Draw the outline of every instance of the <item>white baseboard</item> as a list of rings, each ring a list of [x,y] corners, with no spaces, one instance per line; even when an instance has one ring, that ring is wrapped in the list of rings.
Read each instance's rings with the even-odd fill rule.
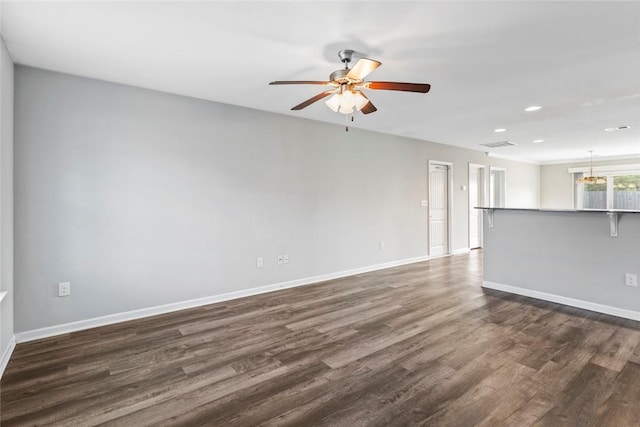
[[[435,259],[448,257],[457,255],[466,254],[470,253],[472,251],[468,248],[460,248],[462,249],[457,249],[452,251],[449,253],[438,255],[434,255],[427,258],[432,260]]]
[[[325,281],[364,273],[429,260],[428,256],[417,257],[348,270],[284,282],[238,291],[152,307],[114,314],[78,321],[27,331],[15,333],[15,342],[21,343],[92,328],[176,311],[235,299],[290,288],[312,284]]]
[[[471,249],[469,248],[459,248],[461,249],[457,249],[453,251],[452,250],[452,255],[454,255],[467,254],[471,252]]]
[[[583,309],[628,319],[640,321],[640,312],[606,305],[577,299],[562,296],[539,291],[522,288],[488,281],[483,281],[482,287],[520,295],[533,298]]]
[[[1,379],[7,366],[11,356],[15,348],[16,343],[16,339],[15,335],[13,335],[10,340],[7,348],[3,354],[0,360],[0,377]]]

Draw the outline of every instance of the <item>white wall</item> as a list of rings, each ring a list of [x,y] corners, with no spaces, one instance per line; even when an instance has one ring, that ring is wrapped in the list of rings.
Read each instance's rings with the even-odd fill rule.
[[[420,207],[420,200],[427,199],[427,167],[429,159],[454,162],[453,250],[467,248],[467,192],[460,189],[468,181],[468,162],[506,167],[507,171],[507,204],[536,208],[539,202],[539,166],[486,157],[484,153],[355,129],[345,132],[343,126],[310,121],[18,66],[16,70],[15,173],[15,233],[16,331],[27,331],[106,315],[427,255],[427,209]],[[56,296],[58,281],[71,281],[72,295],[63,299]],[[277,254],[289,254],[290,264],[276,265]],[[265,268],[256,269],[256,256],[264,256]],[[385,241],[385,251],[380,250],[379,241]]]
[[[0,304],[0,377],[12,348],[14,333],[14,320],[13,316],[14,302],[13,267],[13,107],[14,73],[13,64],[3,40],[0,38],[0,291],[9,292]]]
[[[590,163],[588,160],[584,162],[579,162],[549,165],[542,165],[540,171],[540,207],[550,209],[573,209],[573,188],[575,183],[572,174],[567,173],[569,168],[578,167],[589,167]],[[640,163],[640,157],[636,158],[612,160],[593,161],[593,166],[602,166]]]

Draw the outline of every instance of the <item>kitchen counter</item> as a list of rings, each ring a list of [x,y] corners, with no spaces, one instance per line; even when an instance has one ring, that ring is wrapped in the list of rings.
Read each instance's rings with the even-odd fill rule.
[[[640,320],[640,287],[628,285],[629,274],[636,278],[640,275],[640,218],[639,211],[613,210],[573,210],[494,208],[478,208],[484,210],[484,268],[483,287],[509,292],[636,320]]]

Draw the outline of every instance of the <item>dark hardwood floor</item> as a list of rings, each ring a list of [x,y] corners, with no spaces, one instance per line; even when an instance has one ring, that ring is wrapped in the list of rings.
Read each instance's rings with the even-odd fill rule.
[[[640,425],[640,332],[639,323],[480,288],[483,254],[476,250],[469,255],[449,257],[80,332],[18,345],[1,382],[1,425],[128,426],[159,425],[268,426],[472,426],[636,426]]]

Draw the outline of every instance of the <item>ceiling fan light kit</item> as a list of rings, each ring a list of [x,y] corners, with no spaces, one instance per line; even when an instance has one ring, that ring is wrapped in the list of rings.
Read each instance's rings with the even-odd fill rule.
[[[352,114],[355,110],[360,111],[369,101],[360,91],[354,91],[346,90],[339,93],[335,93],[329,100],[324,103],[335,112],[339,112],[343,114]]]
[[[324,103],[335,112],[349,115],[357,111],[367,114],[377,111],[377,109],[362,90],[387,90],[426,93],[430,90],[430,85],[425,83],[379,82],[364,82],[365,77],[380,66],[381,62],[366,58],[360,58],[350,70],[349,66],[355,54],[354,50],[346,49],[338,52],[338,56],[345,68],[331,72],[328,81],[274,81],[269,83],[270,85],[303,84],[323,85],[331,88],[293,107],[292,110],[300,110],[328,96],[334,95]]]

